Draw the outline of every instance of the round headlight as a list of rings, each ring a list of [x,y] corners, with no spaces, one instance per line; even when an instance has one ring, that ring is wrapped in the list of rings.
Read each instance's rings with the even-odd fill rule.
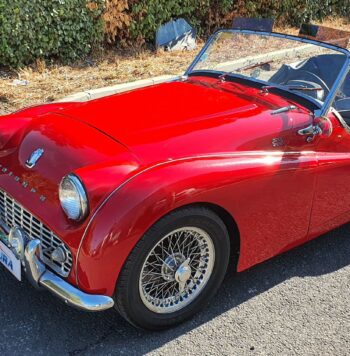
[[[62,207],[69,219],[79,221],[83,219],[87,216],[89,208],[88,203],[87,195],[84,187],[82,183],[78,177],[72,174],[69,174],[63,178],[60,184],[59,191],[59,196],[60,202]]]

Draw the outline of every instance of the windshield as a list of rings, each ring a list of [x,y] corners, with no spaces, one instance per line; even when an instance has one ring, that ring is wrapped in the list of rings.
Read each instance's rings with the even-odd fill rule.
[[[274,86],[284,89],[293,91],[298,94],[312,98],[318,102],[324,102],[333,87],[338,76],[346,61],[347,57],[342,50],[303,39],[300,39],[265,33],[232,30],[218,32],[190,68],[189,73],[207,71],[225,73],[264,83],[268,86]]]

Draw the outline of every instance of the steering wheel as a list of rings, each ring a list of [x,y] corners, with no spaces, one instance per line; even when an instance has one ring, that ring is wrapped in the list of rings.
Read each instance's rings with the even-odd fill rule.
[[[320,85],[324,91],[324,97],[328,95],[330,91],[328,85],[324,82],[325,81],[315,74],[311,72],[303,70],[298,70],[298,71],[293,74],[295,74],[295,78],[292,78],[288,80],[285,84],[292,80],[299,80],[311,82],[315,83]]]

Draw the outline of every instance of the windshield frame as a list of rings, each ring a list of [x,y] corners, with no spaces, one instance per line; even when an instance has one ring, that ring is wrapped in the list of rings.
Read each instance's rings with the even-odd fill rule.
[[[228,77],[237,78],[241,78],[241,76],[236,74],[223,71],[207,70],[194,70],[195,67],[201,59],[204,54],[222,33],[232,33],[249,34],[282,38],[303,43],[311,44],[336,51],[345,55],[345,59],[344,64],[339,73],[330,91],[325,100],[321,106],[320,102],[313,98],[300,92],[293,92],[282,85],[272,85],[276,88],[296,95],[308,100],[320,108],[314,112],[315,116],[321,117],[327,115],[339,89],[349,72],[350,64],[350,50],[324,42],[319,41],[308,38],[273,32],[260,31],[256,30],[234,29],[222,29],[215,32],[208,40],[196,57],[185,73],[185,76],[189,76],[197,72],[223,74],[227,74]],[[252,77],[244,76],[244,79],[264,85],[270,85],[269,83]]]

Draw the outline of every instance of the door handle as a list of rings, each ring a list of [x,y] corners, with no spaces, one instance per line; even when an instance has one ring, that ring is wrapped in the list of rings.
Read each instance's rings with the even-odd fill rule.
[[[302,136],[308,136],[306,139],[307,142],[312,142],[317,135],[321,135],[322,133],[322,129],[317,125],[310,125],[302,129],[298,130],[298,134]]]

